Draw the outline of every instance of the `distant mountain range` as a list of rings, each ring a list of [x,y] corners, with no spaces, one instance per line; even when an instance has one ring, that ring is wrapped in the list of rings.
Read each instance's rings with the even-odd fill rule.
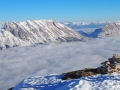
[[[120,21],[116,21],[118,22],[98,22],[96,23],[92,22],[88,23],[82,22],[64,22],[63,24],[73,29],[80,29],[80,31],[78,31],[80,34],[86,37],[91,38],[104,37],[115,36],[120,35]],[[94,32],[88,33],[84,32],[84,30],[81,30],[84,28],[98,28],[93,31]]]
[[[74,41],[78,41],[83,39],[83,36],[78,33],[75,31],[64,25],[57,22],[53,20],[28,20],[24,22],[12,22],[0,23],[0,49],[11,48],[9,47],[24,46],[37,44],[41,44],[53,42],[65,42]]]
[[[19,46],[26,46],[30,45],[41,44],[57,42],[63,42],[78,41],[85,40],[83,39],[90,38],[104,37],[120,35],[120,23],[119,21],[114,23],[98,22],[100,23],[87,23],[69,22],[65,22],[62,24],[56,21],[52,20],[28,20],[24,22],[10,22],[0,23],[0,49],[2,49]],[[72,29],[76,28],[74,29],[78,28],[82,30],[82,28],[89,28],[87,27],[96,28],[94,27],[98,28],[93,32],[89,33],[85,33],[84,31],[76,31]]]
[[[107,22],[106,21],[103,21],[99,22],[63,22],[61,23],[73,29],[77,29],[88,28],[100,28],[106,25]]]

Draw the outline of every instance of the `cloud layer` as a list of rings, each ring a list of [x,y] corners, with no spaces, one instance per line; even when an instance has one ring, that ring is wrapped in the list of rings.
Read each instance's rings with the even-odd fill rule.
[[[89,67],[97,67],[101,65],[99,64],[103,61],[107,60],[107,58],[112,57],[113,54],[116,53],[120,53],[120,37],[106,37],[108,38],[94,39],[84,42],[79,42],[61,43],[53,44],[53,43],[49,45],[39,45],[30,47],[20,47],[3,50],[0,51],[0,90],[5,90],[17,84],[22,80],[27,77],[32,76],[38,76],[52,74],[56,73],[58,74],[69,71],[77,70]]]

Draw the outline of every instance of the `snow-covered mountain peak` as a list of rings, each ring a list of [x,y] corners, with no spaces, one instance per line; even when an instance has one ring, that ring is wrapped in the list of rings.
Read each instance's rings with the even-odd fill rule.
[[[111,36],[115,36],[120,35],[120,21],[116,21],[118,22],[110,23],[110,22],[105,25],[105,26],[101,28],[102,30],[102,31],[99,35],[99,37]]]
[[[68,27],[57,22],[58,21],[52,20],[28,20],[24,22],[8,22],[1,24],[0,25],[0,31],[1,33],[2,34],[3,34],[3,32],[1,32],[3,30],[5,31],[4,34],[5,35],[1,35],[0,40],[0,41],[2,44],[1,46],[0,44],[0,49],[4,48],[11,46],[9,47],[15,46],[19,46],[19,43],[12,43],[11,45],[11,41],[12,41],[10,37],[8,39],[7,33],[5,33],[5,32],[9,32],[9,34],[10,34],[17,39],[19,40],[17,41],[22,41],[27,44],[23,44],[25,45],[31,45],[41,43],[59,42],[74,41],[83,40],[83,36],[78,33],[75,31],[74,31]],[[14,44],[16,45],[13,45]]]
[[[120,25],[120,21],[115,21],[117,22],[107,22],[107,25],[106,23],[105,27],[108,26],[114,25],[112,26],[116,25]]]

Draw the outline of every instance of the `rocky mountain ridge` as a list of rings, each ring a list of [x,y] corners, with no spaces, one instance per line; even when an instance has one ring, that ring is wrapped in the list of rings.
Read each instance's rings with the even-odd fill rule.
[[[101,31],[103,32],[99,33],[98,37],[104,37],[115,36],[120,35],[120,21],[119,21],[112,23],[107,23],[104,27],[100,28],[103,30]]]
[[[111,22],[113,23],[109,22],[104,26],[100,28],[96,29],[94,29],[96,30],[90,33],[87,33],[83,31],[78,31],[80,34],[86,37],[90,38],[94,38],[105,37],[109,37],[116,36],[120,35],[120,21],[116,21],[118,22]]]
[[[83,36],[78,33],[75,31],[74,31],[68,27],[57,22],[58,21],[50,20],[28,20],[24,22],[9,22],[1,23],[0,26],[0,49],[3,49],[11,47],[22,46],[32,45],[37,44],[41,44],[53,42],[65,42],[74,41],[78,41],[83,39]]]
[[[102,27],[97,29],[93,32],[88,34],[83,31],[76,32],[76,31],[56,21],[52,20],[28,20],[24,22],[10,22],[0,23],[0,49],[11,48],[9,47],[24,46],[33,45],[37,44],[41,44],[59,42],[79,41],[80,41],[86,38],[84,37],[91,38],[106,37],[111,36],[115,36],[120,35],[120,21],[115,22],[113,23],[109,22],[105,25],[105,22],[103,22],[99,23],[100,25],[104,24],[105,26]],[[72,23],[75,25],[83,25],[81,26],[87,25],[94,24],[92,23]],[[98,23],[97,22],[96,25],[98,24]],[[70,23],[65,23],[68,24]]]

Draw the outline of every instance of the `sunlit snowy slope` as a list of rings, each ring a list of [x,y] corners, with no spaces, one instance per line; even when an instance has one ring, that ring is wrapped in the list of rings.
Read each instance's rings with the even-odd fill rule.
[[[83,77],[79,79],[67,80],[61,80],[61,77],[63,77],[63,75],[53,75],[43,76],[39,76],[27,78],[22,81],[17,85],[16,86],[13,90],[120,90],[120,74],[116,73],[112,73],[114,74],[98,75],[100,74],[86,77]]]

